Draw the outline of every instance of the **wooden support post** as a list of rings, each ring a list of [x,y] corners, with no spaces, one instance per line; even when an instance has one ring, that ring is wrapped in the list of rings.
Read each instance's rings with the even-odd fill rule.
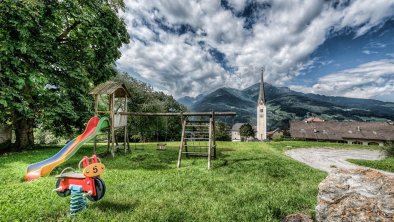
[[[215,112],[212,112],[212,120],[213,128],[212,126],[213,130],[213,153],[214,151],[213,156],[215,160],[216,158],[216,134],[215,130],[216,132],[215,119]]]
[[[98,94],[94,95],[95,99],[95,108],[94,106],[95,111],[95,115],[98,115],[98,95],[96,95]]]
[[[127,116],[126,123],[124,131],[125,133],[124,138],[125,144],[127,144],[127,151],[130,152],[129,140],[128,133],[128,118]],[[126,94],[125,96],[125,110],[127,113],[128,109],[128,99]],[[126,145],[125,146],[125,154],[126,152]]]
[[[111,106],[110,110],[111,120],[111,133],[112,141],[111,148],[111,152],[113,159],[115,156],[115,131],[114,122],[115,124],[114,116],[115,118],[114,109],[115,97],[115,93],[113,93],[109,96],[111,96],[110,101]]]
[[[111,133],[111,129],[109,128],[107,131],[107,153],[111,152],[110,151],[110,147],[111,135],[110,137]]]
[[[96,155],[96,151],[97,141],[96,137],[98,136],[95,136],[94,139],[93,150],[93,154]]]
[[[127,153],[126,144],[127,128],[127,119],[126,122],[126,126],[124,126],[124,132],[123,145],[125,155]],[[127,96],[125,96],[124,100],[124,104],[126,104]],[[123,108],[126,109],[125,107]],[[128,110],[124,110],[126,111]]]
[[[127,124],[124,128],[124,145],[123,143],[124,150],[125,155],[127,152],[127,137],[126,139],[127,135]]]
[[[184,143],[185,133],[186,123],[186,119],[181,118],[183,119],[182,128],[181,142],[179,148],[178,160],[177,164],[177,168],[180,168],[181,166],[181,162],[182,154]]]
[[[210,116],[208,117],[212,116],[212,112],[189,112],[171,113],[156,113],[138,112],[118,112],[122,115],[144,116]],[[217,112],[216,111],[215,116],[234,116],[237,114],[234,112]]]
[[[98,116],[98,95],[96,95],[98,94],[94,95],[95,100],[95,104],[94,108],[95,112],[95,116]],[[94,139],[93,154],[96,154],[97,144],[97,136],[95,136]]]
[[[213,124],[213,119],[211,116],[209,124],[209,134],[208,151],[208,155],[207,153],[208,159],[208,169],[211,169],[211,153],[212,145],[213,144],[212,141],[213,132],[212,134]]]

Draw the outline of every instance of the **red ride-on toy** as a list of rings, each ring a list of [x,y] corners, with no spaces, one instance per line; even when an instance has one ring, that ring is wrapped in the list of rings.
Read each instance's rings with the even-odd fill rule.
[[[106,189],[105,182],[98,176],[104,172],[105,168],[104,164],[102,164],[99,158],[95,155],[89,158],[86,155],[79,163],[79,170],[83,165],[83,173],[75,172],[72,168],[68,167],[63,170],[60,175],[56,176],[57,180],[55,190],[59,196],[64,197],[71,195],[71,185],[77,185],[82,186],[83,192],[87,194],[87,198],[92,201],[96,201],[100,200],[104,196]],[[73,171],[67,171],[71,169]],[[91,163],[88,161],[91,160]]]

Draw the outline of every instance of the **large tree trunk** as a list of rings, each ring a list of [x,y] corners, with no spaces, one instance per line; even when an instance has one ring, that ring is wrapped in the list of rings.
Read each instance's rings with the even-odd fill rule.
[[[34,145],[34,141],[33,128],[34,121],[33,119],[19,118],[14,118],[14,123],[16,139],[14,146],[15,151],[21,151]]]

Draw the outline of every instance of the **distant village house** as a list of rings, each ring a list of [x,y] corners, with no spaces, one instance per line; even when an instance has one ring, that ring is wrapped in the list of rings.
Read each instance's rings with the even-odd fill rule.
[[[241,141],[240,129],[242,125],[246,124],[244,123],[237,123],[235,124],[234,124],[231,130],[231,139],[233,142],[237,142]],[[283,136],[283,130],[282,132],[279,128],[274,130],[266,133],[266,137],[268,140],[272,140],[274,136],[280,137],[278,136]],[[254,138],[248,138],[247,141],[256,140],[257,136],[258,136],[257,127],[254,125],[252,125],[253,129],[255,130],[255,134]]]
[[[242,125],[247,124],[245,123],[235,123],[232,128],[231,131],[231,140],[234,142],[238,142],[242,140],[240,133],[240,129]],[[257,134],[257,127],[253,125],[252,126],[253,129],[256,133],[254,138],[247,138],[247,140],[254,140],[256,138]]]
[[[391,122],[335,122],[325,121],[315,117],[309,118],[303,121],[290,121],[290,133],[292,138],[298,139],[322,141],[332,141],[351,144],[376,145],[383,146],[385,143],[394,142],[394,124]]]

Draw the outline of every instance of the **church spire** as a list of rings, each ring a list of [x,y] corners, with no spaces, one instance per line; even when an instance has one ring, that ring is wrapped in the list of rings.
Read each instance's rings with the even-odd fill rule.
[[[262,67],[261,72],[260,88],[259,95],[258,99],[257,104],[264,103],[265,103],[265,99],[264,86],[264,79],[263,77],[265,69],[266,68]]]

